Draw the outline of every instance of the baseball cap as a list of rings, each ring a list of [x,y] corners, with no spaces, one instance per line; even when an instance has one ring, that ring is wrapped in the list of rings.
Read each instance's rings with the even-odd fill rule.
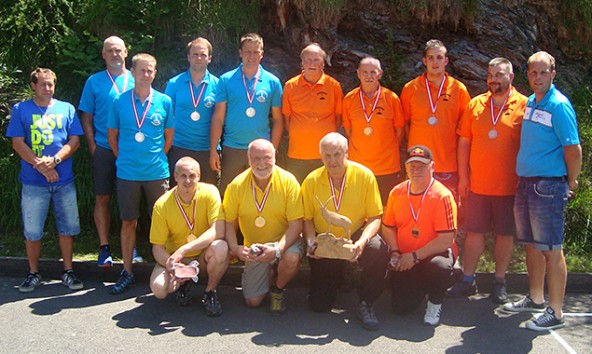
[[[415,145],[408,150],[409,157],[406,161],[405,163],[409,163],[413,161],[417,161],[421,162],[425,164],[429,164],[432,160],[432,152],[426,147],[422,145]]]

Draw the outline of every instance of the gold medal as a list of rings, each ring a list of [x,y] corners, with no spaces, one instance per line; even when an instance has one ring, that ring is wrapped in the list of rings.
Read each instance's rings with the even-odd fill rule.
[[[266,222],[266,220],[261,216],[257,216],[259,217],[255,218],[255,222],[254,223],[256,227],[261,228],[265,226]]]
[[[189,234],[191,235],[188,235],[186,239],[187,241],[187,243],[189,243],[197,239],[197,237],[193,234]]]
[[[367,126],[363,129],[363,133],[367,136],[371,136],[373,132],[373,128],[372,127],[368,125],[369,126]]]

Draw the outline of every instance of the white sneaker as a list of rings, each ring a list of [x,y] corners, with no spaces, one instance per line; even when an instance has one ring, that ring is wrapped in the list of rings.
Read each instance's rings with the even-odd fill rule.
[[[429,301],[428,300],[427,305],[426,312],[424,318],[424,324],[426,324],[434,326],[438,325],[440,321],[441,311],[441,304],[434,304]]]

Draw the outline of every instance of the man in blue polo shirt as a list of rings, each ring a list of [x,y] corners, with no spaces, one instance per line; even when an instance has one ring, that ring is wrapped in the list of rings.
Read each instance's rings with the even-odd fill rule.
[[[169,167],[166,155],[172,144],[174,132],[172,103],[169,97],[151,88],[156,74],[156,59],[149,54],[141,53],[133,56],[131,72],[135,79],[135,88],[119,95],[114,99],[113,106],[108,122],[108,141],[117,159],[117,197],[122,221],[121,234],[121,244],[124,266],[118,281],[111,289],[112,294],[122,293],[133,284],[132,259],[133,248],[135,244],[137,221],[140,215],[140,203],[142,190],[146,196],[149,216],[152,214],[152,208],[157,199],[168,190]]]
[[[173,176],[175,163],[182,157],[187,156],[192,157],[199,162],[200,166],[204,166],[201,172],[200,181],[212,184],[217,184],[217,175],[209,168],[210,148],[210,127],[215,105],[215,94],[218,78],[208,71],[208,66],[212,58],[212,45],[207,39],[199,37],[188,43],[187,48],[187,59],[189,63],[189,69],[170,79],[164,92],[172,99],[175,118],[175,133],[172,147],[168,155],[170,169]],[[171,188],[174,184],[174,180],[171,180]]]
[[[239,67],[222,75],[220,79],[216,93],[216,107],[212,118],[210,142],[210,166],[215,173],[221,171],[220,191],[223,194],[227,185],[240,173],[248,168],[247,153],[247,148],[250,142],[259,138],[270,140],[277,150],[283,131],[283,122],[281,110],[282,87],[278,78],[264,69],[260,64],[263,54],[263,40],[258,34],[250,33],[241,37],[239,53],[242,63]],[[218,155],[216,148],[222,136],[222,158]],[[270,110],[272,117],[271,129],[269,117]]]
[[[106,64],[106,70],[95,73],[88,78],[84,86],[79,106],[81,121],[87,143],[92,159],[92,167],[95,199],[94,214],[94,219],[100,243],[98,262],[98,267],[111,267],[113,262],[109,245],[109,233],[111,218],[109,203],[115,188],[116,172],[115,158],[107,139],[107,122],[115,96],[134,87],[135,80],[126,68],[125,61],[128,53],[124,42],[120,37],[112,36],[104,40],[102,56]]]
[[[44,226],[50,204],[52,204],[58,236],[58,241],[62,254],[64,271],[62,275],[62,284],[73,290],[83,289],[83,284],[72,271],[72,263],[74,237],[80,232],[76,193],[71,157],[80,145],[79,137],[83,132],[74,107],[70,104],[53,98],[56,81],[56,74],[49,69],[38,68],[31,73],[31,87],[34,92],[34,98],[17,104],[13,108],[6,135],[12,138],[12,146],[21,158],[21,165],[19,180],[22,184],[22,199],[21,203],[26,249],[30,271],[19,287],[20,292],[31,292],[40,284],[39,261]]]
[[[575,113],[570,101],[552,84],[556,74],[554,58],[543,50],[532,55],[527,61],[527,76],[534,94],[529,97],[524,116],[516,170],[519,177],[515,200],[514,209],[518,241],[525,244],[527,269],[529,276],[529,294],[519,301],[504,306],[505,310],[517,312],[543,312],[539,317],[526,323],[526,328],[537,331],[545,331],[564,327],[562,308],[565,292],[567,273],[565,260],[562,248],[564,236],[564,211],[568,198],[578,186],[577,178],[581,170],[582,156]],[[544,291],[545,269],[549,296],[549,306],[545,307]]]

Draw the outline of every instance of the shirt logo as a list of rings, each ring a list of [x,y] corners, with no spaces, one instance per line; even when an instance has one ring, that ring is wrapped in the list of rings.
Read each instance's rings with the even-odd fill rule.
[[[150,116],[150,120],[153,126],[160,126],[163,120],[164,120],[162,115],[159,113],[155,113]]]
[[[43,157],[43,151],[46,146],[50,146],[54,141],[54,136],[53,132],[55,128],[59,130],[63,129],[63,114],[52,114],[46,115],[32,114],[32,124],[30,125],[31,133],[31,150],[39,157]]]
[[[267,101],[265,100],[269,97],[268,96],[267,92],[263,90],[258,90],[256,94],[256,98],[258,102],[263,103]]]
[[[204,98],[204,106],[207,108],[212,108],[215,104],[215,95],[212,93]]]

